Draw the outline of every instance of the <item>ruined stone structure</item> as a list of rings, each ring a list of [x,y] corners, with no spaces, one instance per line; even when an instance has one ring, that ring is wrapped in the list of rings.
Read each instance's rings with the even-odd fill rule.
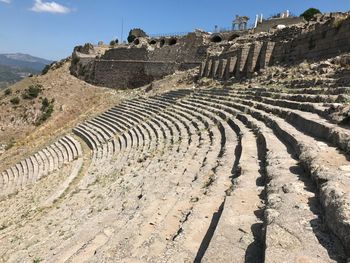
[[[246,30],[247,28],[247,24],[249,20],[249,17],[245,16],[241,16],[237,15],[236,16],[233,22],[232,23],[232,28],[233,32],[235,30]]]
[[[85,260],[100,262],[159,262],[165,259],[170,262],[246,262],[286,263],[305,262],[346,262],[350,250],[349,177],[350,166],[346,156],[350,151],[350,131],[329,121],[329,109],[335,106],[338,95],[349,92],[349,88],[333,89],[290,89],[221,87],[193,89],[189,87],[150,96],[142,96],[126,100],[103,113],[73,128],[74,135],[67,136],[0,174],[0,196],[9,198],[2,201],[1,220],[2,225],[0,250],[4,261],[29,262],[32,255],[40,255],[44,260],[56,262],[67,258],[74,262]],[[37,209],[34,217],[21,216],[21,200],[38,195],[44,200],[36,206],[32,200],[29,205]],[[21,242],[13,242],[13,232],[22,236]],[[57,173],[70,167],[72,172]],[[47,183],[51,183],[51,192],[47,190]],[[33,244],[32,237],[40,237]],[[25,245],[25,251],[18,252]]]
[[[269,18],[265,20],[264,21],[262,13],[261,15],[257,15],[254,24],[253,28],[255,33],[265,32],[269,32],[275,30],[278,26],[282,26],[286,27],[302,23],[306,22],[305,21],[302,17],[291,16],[288,10],[286,11],[281,13],[277,16]],[[232,23],[232,31],[243,31],[248,30],[247,24],[249,20],[249,18],[245,16],[241,16],[237,15],[236,16]]]
[[[132,88],[139,87],[173,73],[178,70],[185,70],[201,65],[200,75],[204,76],[222,79],[228,79],[234,76],[237,78],[249,76],[268,66],[289,63],[297,63],[305,59],[312,60],[335,56],[349,50],[348,40],[349,34],[348,26],[349,20],[346,14],[334,13],[316,17],[316,21],[305,24],[302,18],[289,16],[288,11],[278,17],[259,22],[255,29],[209,34],[202,32],[191,33],[183,37],[164,37],[154,38],[144,37],[145,33],[135,30],[135,35],[143,35],[134,39],[133,43],[127,46],[119,45],[112,49],[98,54],[91,45],[76,48],[73,54],[73,62],[71,68],[72,74],[92,84],[116,88]],[[280,30],[276,30],[266,33],[276,26],[281,24],[285,26],[297,24]],[[237,16],[234,23],[243,23],[246,18]]]
[[[128,45],[119,45],[115,46],[111,49],[101,52],[97,52],[91,44],[75,48],[72,56],[73,60],[71,68],[71,73],[79,78],[96,85],[104,86],[114,88],[136,88],[147,84],[155,80],[171,74],[178,70],[184,70],[197,67],[210,56],[211,52],[206,52],[210,46],[215,50],[215,43],[220,43],[226,50],[230,46],[226,43],[239,41],[240,37],[250,38],[251,30],[247,30],[247,25],[248,17],[244,17],[236,16],[233,26],[233,31],[229,32],[217,32],[210,35],[203,32],[196,31],[185,36],[176,36],[152,38],[148,37],[141,29],[134,29],[130,31],[132,38],[132,42]],[[239,65],[240,71],[245,69],[245,63],[243,62]],[[237,54],[236,50],[220,57]],[[242,59],[245,59],[247,50],[242,52]],[[262,44],[269,46],[269,49],[272,44]],[[273,24],[268,24],[269,29]],[[264,40],[258,40],[261,42],[267,42]],[[251,43],[255,38],[249,40]],[[220,71],[222,66],[220,63]]]
[[[130,30],[129,35],[131,35],[135,37],[136,38],[144,37],[148,37],[147,34],[141,29],[138,28]]]
[[[278,18],[274,18],[266,20],[264,20],[261,22],[257,23],[257,27],[253,30],[257,33],[262,32],[268,32],[274,29],[279,25],[288,26],[290,26],[305,22],[303,18],[299,17],[282,17]]]
[[[269,32],[274,30],[278,27],[286,27],[306,22],[304,18],[291,15],[288,9],[287,11],[281,13],[277,15],[271,17],[267,19],[264,19],[263,14],[257,14],[252,28],[248,28],[247,24],[250,19],[249,17],[236,15],[235,19],[232,22],[232,31],[249,31],[257,33],[264,32]],[[219,26],[215,26],[215,33],[219,33],[218,27]]]
[[[289,10],[286,11],[281,13],[277,16],[268,18],[267,20],[263,20],[263,16],[261,13],[260,17],[258,14],[256,17],[254,28],[254,32],[257,33],[264,32],[268,32],[275,29],[279,26],[282,27],[286,27],[298,24],[303,23],[306,21],[301,17],[290,16],[290,14]]]
[[[321,24],[310,24],[304,27],[292,27],[286,28],[278,32],[267,35],[257,35],[252,38],[238,39],[236,44],[220,54],[211,56],[206,61],[202,63],[200,75],[203,76],[221,79],[228,79],[232,77],[238,78],[243,77],[250,76],[254,73],[268,66],[283,64],[292,64],[299,63],[305,59],[312,61],[333,57],[343,53],[350,51],[350,18],[345,15],[333,15]]]
[[[71,71],[76,76],[94,84],[114,88],[134,88],[142,86],[152,81],[173,73],[177,70],[187,70],[199,66],[202,61],[206,58],[208,45],[209,45],[202,34],[195,33],[191,33],[184,37],[172,37],[151,39],[147,38],[136,38],[130,46],[121,46],[108,50],[103,54],[97,57],[96,54],[91,55],[89,52],[80,52],[83,48],[76,48],[73,54],[73,61]]]

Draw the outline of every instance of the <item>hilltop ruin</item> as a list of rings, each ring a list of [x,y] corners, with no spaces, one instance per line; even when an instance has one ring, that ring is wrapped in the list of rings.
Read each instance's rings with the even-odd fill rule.
[[[331,14],[317,17],[315,22],[285,28],[276,32],[252,35],[248,35],[236,39],[235,43],[218,54],[210,55],[202,65],[200,75],[208,77],[226,80],[234,77],[237,79],[244,77],[252,77],[255,72],[258,73],[266,68],[278,65],[286,67],[302,63],[304,60],[310,63],[317,62],[344,54],[350,51],[348,41],[350,34],[349,26],[350,20],[347,14]]]
[[[200,32],[196,32],[183,36],[176,36],[153,39],[146,37],[136,37],[130,45],[119,45],[106,50],[103,54],[98,54],[99,47],[94,47],[90,45],[75,48],[73,55],[71,70],[72,74],[93,84],[103,86],[114,88],[135,88],[143,86],[153,81],[174,73],[176,70],[186,70],[197,67],[205,60],[210,41],[208,35]]]
[[[302,62],[306,60],[310,63],[332,58],[345,53],[349,51],[348,39],[350,32],[348,28],[349,20],[347,14],[333,13],[316,17],[314,21],[307,23],[301,18],[287,17],[274,18],[259,22],[254,29],[207,33],[199,30],[184,36],[177,36],[153,38],[144,35],[134,35],[133,42],[127,45],[121,44],[111,47],[94,46],[89,44],[75,48],[72,57],[71,71],[73,75],[95,85],[117,88],[135,88],[143,86],[163,77],[172,74],[178,70],[183,71],[200,66],[200,76],[222,80],[250,78],[256,73],[262,73],[267,67],[284,66],[288,67]],[[275,28],[280,22],[290,26],[281,29]]]

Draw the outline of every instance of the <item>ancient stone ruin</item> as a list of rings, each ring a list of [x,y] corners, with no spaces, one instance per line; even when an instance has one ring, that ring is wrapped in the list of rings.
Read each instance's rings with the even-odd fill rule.
[[[223,51],[212,55],[208,55],[207,59],[202,63],[200,71],[201,76],[224,80],[234,77],[238,79],[252,76],[269,67],[280,65],[289,66],[298,64],[306,60],[310,63],[315,62],[334,57],[350,51],[350,46],[348,45],[350,33],[349,27],[350,23],[350,18],[341,14],[331,14],[320,18],[321,23],[312,23],[289,27],[269,33],[263,33],[251,35],[246,35],[236,39],[234,44],[227,43]]]
[[[232,30],[246,30],[247,28],[247,24],[249,20],[249,17],[245,16],[242,16],[236,15],[235,19],[232,23]]]
[[[309,22],[281,29],[275,28],[263,33],[250,30],[219,33],[194,32],[182,37],[153,38],[140,36],[127,45],[120,44],[115,47],[86,45],[75,48],[71,63],[72,74],[93,84],[119,89],[140,87],[152,81],[152,85],[137,89],[138,93],[102,113],[92,113],[65,135],[22,161],[5,169],[0,176],[1,201],[0,212],[0,260],[11,262],[31,262],[36,254],[48,262],[200,262],[348,262],[350,257],[350,88],[343,83],[337,82],[346,71],[350,72],[350,18],[348,13],[322,15]],[[310,84],[308,77],[322,76],[332,71],[334,82]],[[281,78],[289,69],[290,79],[283,85],[276,83],[264,84],[256,80]],[[292,81],[299,75],[302,82],[298,86]]]
[[[119,45],[106,51],[102,54],[98,55],[96,51],[92,48],[87,50],[83,47],[78,47],[74,50],[73,57],[73,62],[71,68],[71,72],[78,77],[83,79],[92,84],[114,88],[137,88],[168,75],[172,74],[178,70],[187,70],[193,68],[198,67],[206,57],[209,44],[208,36],[199,32],[190,33],[185,36],[178,36],[155,38],[149,38],[145,36],[136,37],[140,34],[131,32],[131,36],[135,36],[129,46]]]
[[[288,10],[286,11],[281,13],[277,16],[269,18],[265,20],[264,21],[262,13],[261,16],[257,15],[254,26],[254,32],[258,33],[263,32],[268,32],[272,31],[277,28],[284,28],[288,26],[291,26],[296,25],[301,23],[305,23],[305,22],[304,18],[297,16],[291,16],[289,11]]]

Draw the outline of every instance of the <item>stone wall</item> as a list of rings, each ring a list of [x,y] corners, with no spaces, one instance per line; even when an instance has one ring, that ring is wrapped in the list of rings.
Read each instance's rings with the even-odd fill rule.
[[[123,89],[130,88],[135,88],[143,86],[155,80],[171,74],[178,70],[182,70],[199,66],[199,63],[193,64],[169,62],[135,61],[99,60],[94,61],[94,75],[90,82],[97,85],[113,88],[119,88]]]
[[[101,58],[101,59],[106,60],[136,60],[143,61],[147,60],[147,56],[148,52],[147,52],[146,48],[128,48],[124,47],[126,48],[119,48],[111,49],[105,52],[105,53]]]
[[[350,18],[344,19],[334,17],[323,24],[315,24],[309,32],[305,33],[286,43],[281,42],[276,44],[276,47],[273,53],[273,63],[297,63],[305,59],[311,61],[324,59],[336,56],[342,53],[350,51]]]
[[[126,86],[129,87],[143,86],[153,79],[146,75],[144,63],[138,63],[134,61],[127,62],[127,61],[122,62],[118,61],[102,60],[97,60],[95,63],[94,72],[94,76],[93,80],[94,84],[98,84],[103,86],[112,87],[118,87],[122,88]],[[133,71],[133,74],[129,73]]]
[[[336,56],[346,52],[350,52],[350,16],[332,16],[324,23],[312,23],[304,28],[288,28],[278,31],[274,34],[265,36],[258,36],[238,45],[233,46],[230,51],[209,57],[201,66],[200,73],[202,77],[207,77],[221,79],[248,77],[262,69],[268,66],[279,65],[290,65],[299,63],[305,60],[310,62],[322,60]],[[285,34],[289,36],[294,32],[296,33],[294,38],[280,39]]]
[[[289,26],[304,22],[304,19],[299,17],[289,17],[287,18],[276,18],[268,20],[264,20],[263,22],[258,24],[254,31],[257,33],[262,32],[268,32],[273,28],[278,25],[282,25]]]
[[[201,77],[206,77],[218,79],[228,79],[232,77],[238,78],[252,75],[254,72],[264,68],[271,64],[271,56],[272,56],[275,44],[274,42],[263,42],[255,41],[255,42],[244,44],[232,51],[223,53],[218,56],[209,57],[206,61],[201,64],[200,69],[200,73]]]
[[[208,46],[205,42],[202,34],[191,33],[184,37],[173,37],[168,39],[163,46],[158,44],[148,45],[147,39],[143,39],[127,46],[120,46],[107,50],[104,54],[99,56],[79,53],[80,49],[76,49],[72,56],[77,58],[71,67],[71,72],[78,77],[90,83],[97,85],[115,88],[136,88],[147,84],[154,80],[159,79],[167,75],[172,74],[177,70],[185,70],[197,67],[206,59]]]

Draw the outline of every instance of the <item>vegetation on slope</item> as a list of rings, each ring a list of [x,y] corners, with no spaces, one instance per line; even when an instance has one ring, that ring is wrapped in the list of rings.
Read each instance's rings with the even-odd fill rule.
[[[315,8],[310,8],[308,9],[299,16],[303,17],[305,20],[310,21],[316,14],[320,14],[321,12],[321,11]]]
[[[114,105],[129,91],[119,92],[109,89],[94,86],[86,83],[71,76],[68,69],[70,61],[64,63],[61,67],[54,69],[50,69],[45,75],[26,78],[18,82],[12,86],[0,92],[0,169],[8,164],[20,159],[46,144],[51,140],[68,131],[80,121],[86,118],[92,114],[96,114]]]

